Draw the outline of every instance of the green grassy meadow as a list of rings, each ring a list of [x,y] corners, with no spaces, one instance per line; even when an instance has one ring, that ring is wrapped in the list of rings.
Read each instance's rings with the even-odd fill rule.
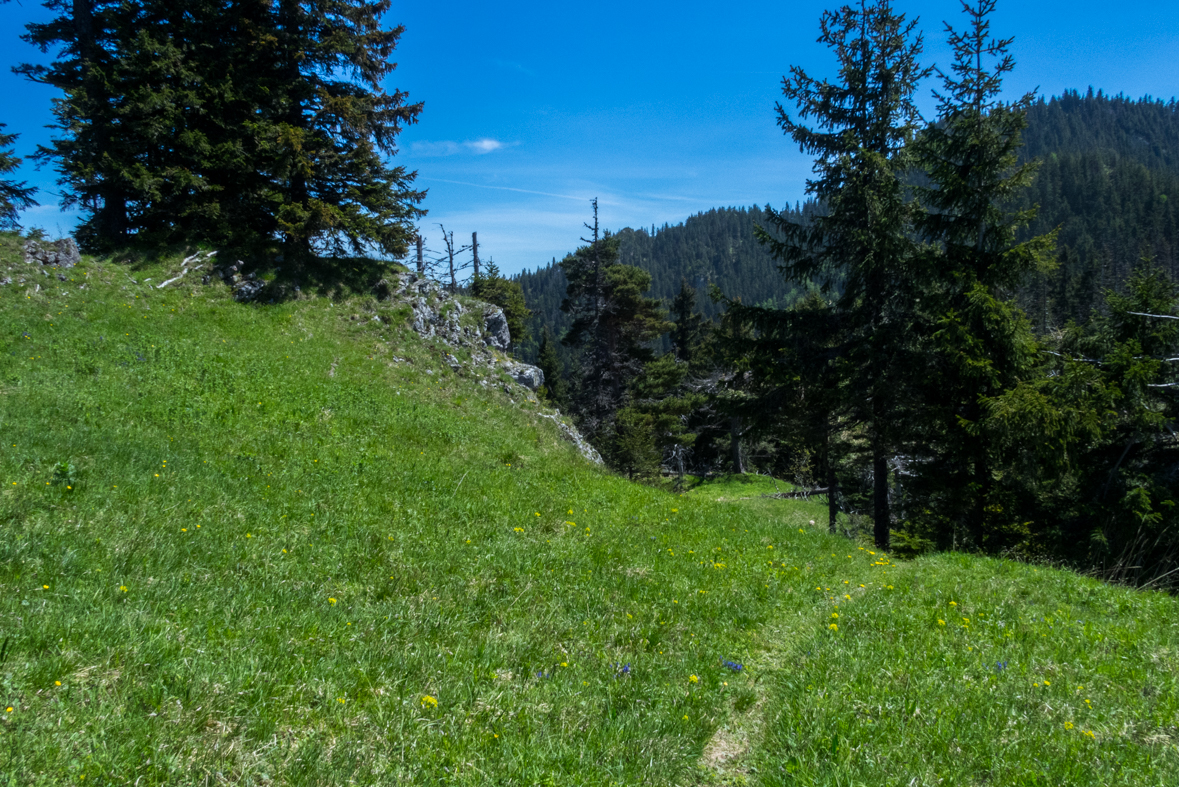
[[[953,554],[902,562],[824,531],[824,503],[761,499],[773,481],[729,478],[675,492],[629,483],[581,460],[533,404],[446,367],[437,346],[404,329],[405,311],[362,294],[308,295],[272,306],[234,304],[224,285],[201,285],[199,271],[157,290],[180,269],[179,256],[134,266],[87,258],[62,281],[17,263],[19,240],[0,236],[0,274],[27,279],[0,288],[0,785],[185,785],[490,784],[503,785],[931,785],[935,784],[1172,785],[1179,783],[1179,604],[1170,596],[1109,586],[1065,571]]]

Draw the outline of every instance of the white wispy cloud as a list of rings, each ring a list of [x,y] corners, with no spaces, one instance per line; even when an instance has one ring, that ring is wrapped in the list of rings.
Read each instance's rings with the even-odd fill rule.
[[[505,144],[497,140],[489,138],[483,138],[478,140],[470,141],[462,143],[467,147],[477,153],[482,154],[489,153],[505,147]]]
[[[413,154],[422,157],[438,157],[451,156],[466,153],[473,153],[477,155],[482,155],[490,153],[509,147],[513,143],[506,143],[502,141],[486,137],[462,142],[448,141],[416,141],[411,144],[410,149]]]

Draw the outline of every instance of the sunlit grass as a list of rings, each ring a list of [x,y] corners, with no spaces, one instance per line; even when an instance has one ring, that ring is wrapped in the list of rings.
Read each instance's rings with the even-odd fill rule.
[[[731,478],[681,494],[628,483],[582,461],[546,419],[439,362],[442,349],[403,331],[395,307],[361,296],[243,307],[195,275],[159,291],[176,264],[136,269],[87,260],[62,281],[23,269],[26,282],[0,288],[0,765],[16,784],[681,784],[704,781],[897,784],[946,782],[1017,783],[1029,772],[1046,783],[1162,784],[1176,769],[1176,604],[1168,597],[1105,587],[1066,573],[946,556],[901,566],[866,546],[824,535],[825,505],[762,498],[775,481]],[[744,734],[744,753],[723,769],[700,759],[719,729]],[[0,268],[16,253],[10,236],[0,250]]]

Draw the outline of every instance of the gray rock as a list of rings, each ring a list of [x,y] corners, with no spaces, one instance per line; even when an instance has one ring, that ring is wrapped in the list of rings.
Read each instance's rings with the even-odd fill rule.
[[[241,302],[249,302],[255,300],[265,287],[265,283],[255,279],[247,279],[236,284],[233,289],[233,296],[236,301]]]
[[[485,335],[484,339],[487,345],[505,352],[510,345],[511,339],[506,318],[502,311],[499,307],[488,305],[484,312]]]
[[[25,262],[31,264],[39,264],[64,268],[70,268],[76,265],[80,259],[80,251],[72,238],[64,238],[51,243],[38,241],[30,239],[24,245],[24,252]]]
[[[540,368],[526,364],[512,361],[508,361],[503,364],[504,371],[517,383],[534,392],[544,384],[544,373]]]
[[[453,371],[458,372],[462,366],[461,362],[453,355],[449,353],[444,353],[444,357],[447,364],[451,367]]]
[[[544,413],[537,413],[541,417],[548,418],[556,424],[563,438],[574,444],[580,455],[587,460],[600,465],[604,463],[599,453],[580,434],[577,429],[567,424],[556,416]]]

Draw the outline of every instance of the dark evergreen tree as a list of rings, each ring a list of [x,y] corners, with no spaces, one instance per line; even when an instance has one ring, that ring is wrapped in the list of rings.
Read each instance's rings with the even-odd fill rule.
[[[915,149],[930,184],[917,189],[926,210],[917,225],[931,244],[922,308],[928,316],[929,349],[933,357],[923,381],[922,428],[927,436],[922,451],[928,461],[915,464],[922,516],[944,547],[970,546],[998,551],[1019,539],[1018,512],[1007,510],[992,499],[995,469],[985,430],[980,428],[983,396],[997,397],[1037,371],[1038,352],[1027,319],[1012,299],[1023,279],[1049,259],[1053,244],[1052,234],[1018,242],[1015,234],[1035,216],[1035,209],[1008,210],[1032,181],[1034,163],[1016,164],[1031,94],[1010,105],[998,99],[1004,75],[1015,67],[1008,49],[1012,39],[993,39],[988,28],[996,0],[962,1],[969,25],[961,33],[946,25],[955,56],[949,74],[942,73],[938,121],[923,132]]]
[[[576,349],[579,374],[572,394],[574,406],[590,439],[605,437],[616,412],[623,404],[628,385],[654,356],[650,343],[670,328],[658,301],[644,296],[651,283],[651,276],[641,269],[618,263],[618,241],[608,232],[603,233],[598,225],[596,200],[594,200],[594,225],[586,225],[592,232],[587,244],[563,260],[560,265],[568,281],[567,296],[561,308],[572,318],[572,324],[562,340],[563,344]]]
[[[134,122],[124,122],[123,100],[129,76],[120,66],[120,57],[127,52],[140,3],[124,3],[119,0],[50,0],[45,6],[59,15],[49,23],[31,23],[23,38],[45,52],[56,45],[60,59],[48,66],[24,64],[16,70],[34,81],[46,83],[61,90],[64,96],[53,101],[56,128],[65,134],[37,152],[38,158],[56,157],[64,191],[61,204],[67,208],[79,205],[90,214],[77,233],[84,246],[97,247],[96,239],[115,244],[125,243],[128,234],[127,203],[131,188],[131,170],[136,148],[141,149]]]
[[[19,230],[18,211],[36,205],[33,196],[35,190],[24,183],[9,179],[0,178],[0,230]],[[19,135],[2,133],[6,124],[0,124],[0,176],[13,172],[21,162],[12,147]]]
[[[63,91],[53,107],[60,135],[37,155],[56,160],[67,206],[77,204],[89,213],[77,234],[88,248],[108,248],[126,243],[208,242],[221,245],[256,246],[280,242],[292,257],[302,258],[313,252],[379,251],[400,256],[407,250],[422,193],[412,189],[414,174],[388,164],[400,129],[417,118],[422,105],[406,103],[403,92],[386,93],[381,85],[395,65],[389,60],[402,29],[380,27],[389,0],[245,0],[220,4],[199,0],[133,0],[51,0],[45,4],[59,15],[52,22],[30,25],[25,38],[45,51],[55,47],[59,58],[48,66],[23,65],[18,71]]]
[[[416,174],[400,166],[389,166],[384,158],[396,154],[395,138],[405,125],[415,122],[424,105],[406,103],[407,95],[399,90],[387,94],[382,85],[396,66],[391,57],[404,28],[383,29],[381,19],[391,6],[391,0],[278,0],[272,31],[277,41],[277,56],[267,76],[272,80],[273,127],[265,130],[277,135],[271,162],[282,200],[274,218],[287,247],[298,253],[316,250],[362,253],[369,244],[393,256],[404,256],[415,231],[412,223],[424,213],[415,206],[425,194],[412,188]]]
[[[1173,587],[1179,574],[1179,446],[1173,429],[1179,412],[1179,287],[1166,273],[1147,263],[1133,273],[1123,293],[1106,291],[1106,310],[1086,326],[1072,326],[1065,332],[1042,373],[993,398],[986,399],[983,425],[1001,463],[1004,496],[993,503],[1018,511],[1025,537],[1017,552],[1050,556],[1085,568],[1102,570],[1108,578]]]
[[[538,355],[538,365],[544,375],[545,382],[540,393],[542,397],[550,401],[562,410],[569,410],[569,393],[564,366],[557,350],[557,344],[547,326],[543,326]]]
[[[814,178],[808,180],[807,190],[824,208],[810,223],[797,223],[767,207],[767,224],[774,231],[760,234],[790,280],[803,283],[820,278],[828,288],[839,278],[842,290],[838,301],[843,326],[854,340],[847,343],[856,390],[863,395],[860,417],[867,426],[872,447],[875,543],[887,549],[890,535],[889,456],[902,437],[894,432],[901,391],[911,366],[903,357],[917,292],[914,273],[915,250],[912,235],[914,206],[907,198],[905,181],[913,162],[909,146],[920,118],[913,97],[919,81],[929,73],[918,64],[923,42],[903,15],[895,13],[889,0],[865,0],[856,7],[848,6],[822,14],[820,41],[833,49],[839,62],[839,81],[817,80],[795,66],[783,81],[783,95],[797,107],[800,119],[815,118],[814,129],[794,120],[779,103],[779,124],[805,152],[815,155]]]
[[[844,347],[839,312],[825,299],[814,293],[787,310],[744,305],[739,301],[729,301],[723,330],[717,332],[716,350],[728,372],[720,405],[743,423],[747,437],[776,445],[780,457],[773,465],[781,473],[814,457],[814,476],[827,490],[830,530],[835,533],[840,496],[839,468],[850,452],[839,436],[850,409],[841,386]]]
[[[671,340],[675,358],[691,366],[700,356],[700,347],[707,337],[707,327],[703,318],[696,310],[696,289],[690,286],[685,278],[681,280],[680,290],[672,301],[669,316],[675,326],[671,332]]]

